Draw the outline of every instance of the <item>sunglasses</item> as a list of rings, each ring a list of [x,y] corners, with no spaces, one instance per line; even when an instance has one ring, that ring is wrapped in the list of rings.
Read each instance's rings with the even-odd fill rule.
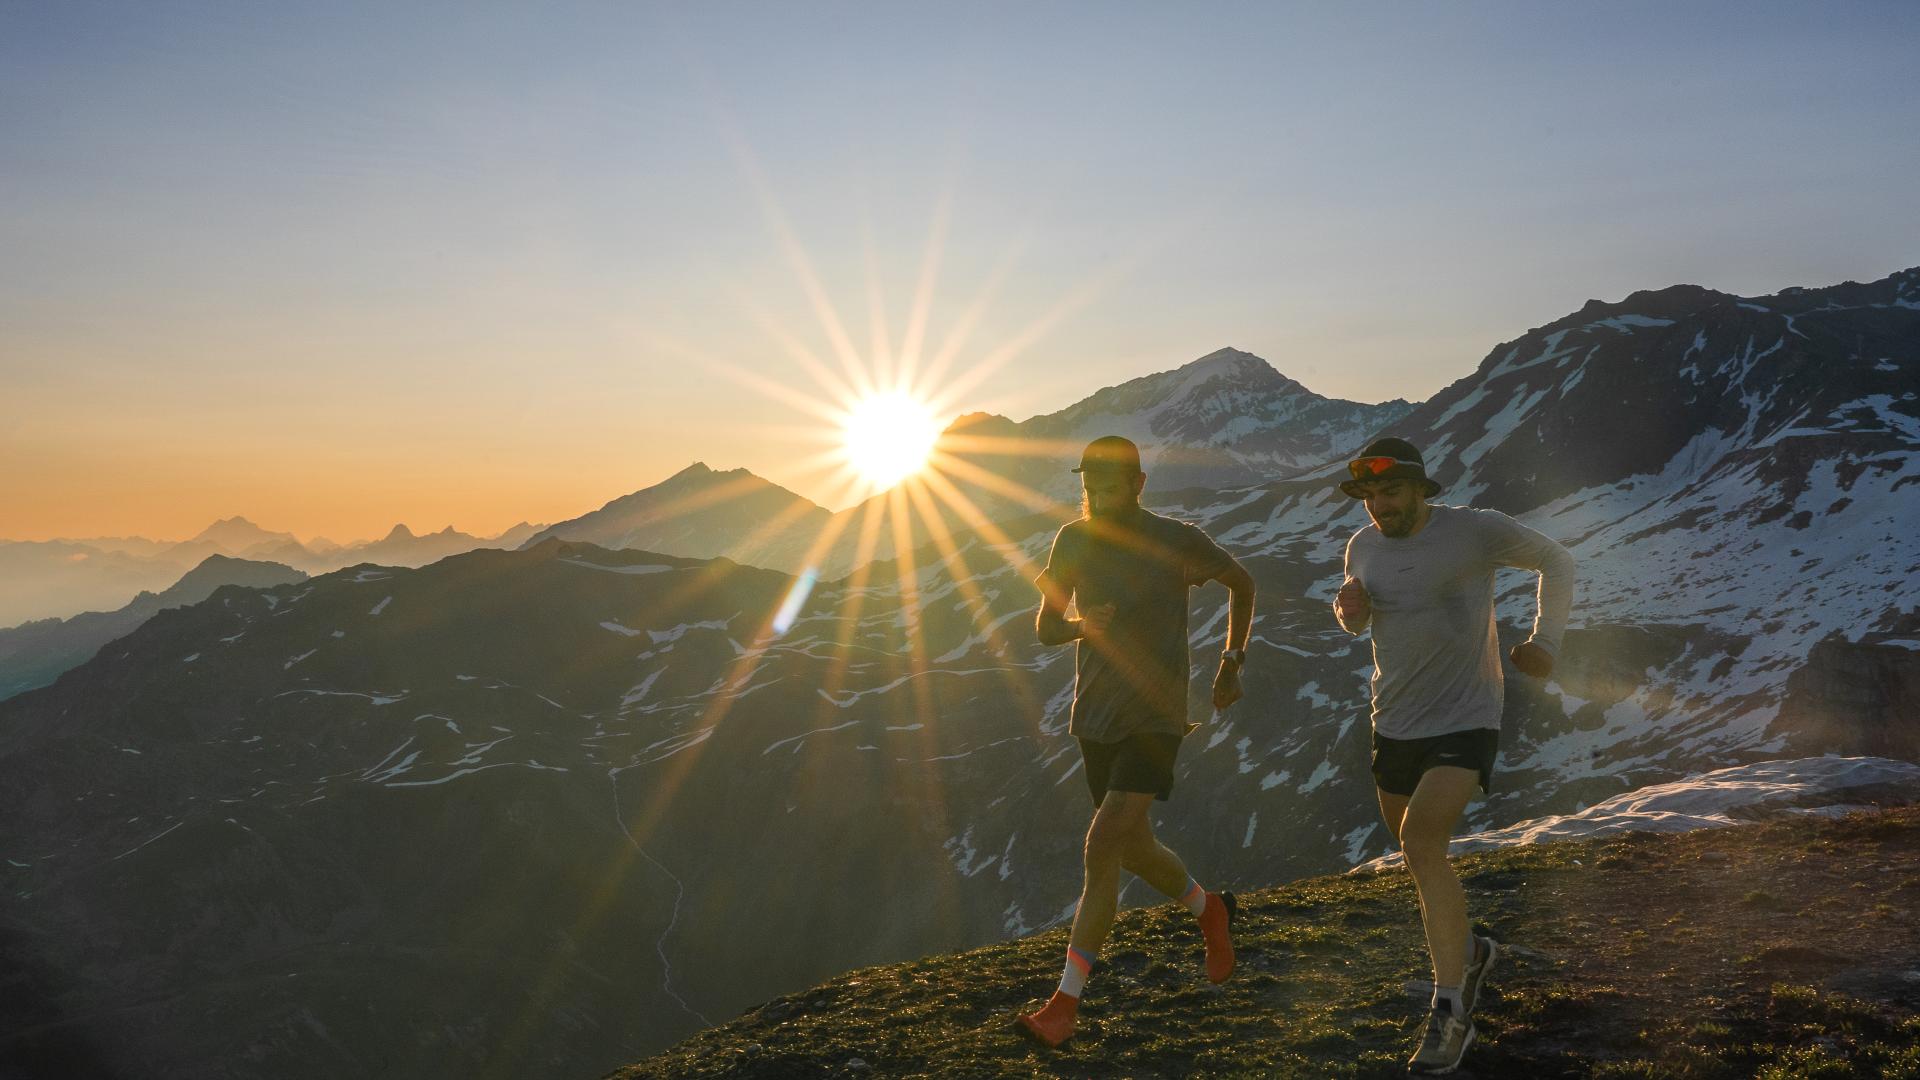
[[[1349,470],[1354,479],[1362,480],[1380,476],[1397,465],[1402,465],[1424,469],[1420,463],[1398,459],[1387,456],[1376,456],[1357,459],[1348,463]]]

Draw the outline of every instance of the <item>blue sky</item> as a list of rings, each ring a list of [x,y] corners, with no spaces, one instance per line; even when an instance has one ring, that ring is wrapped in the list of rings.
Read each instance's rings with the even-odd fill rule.
[[[1490,348],[1585,302],[1684,281],[1744,293],[1877,277],[1920,262],[1920,5],[640,5],[15,5],[0,8],[0,391],[0,452],[38,470],[0,483],[25,523],[5,535],[192,531],[217,510],[301,533],[374,534],[395,520],[480,531],[575,514],[698,460],[748,468],[833,505],[822,478],[792,468],[798,419],[788,405],[717,373],[737,368],[815,392],[782,351],[780,337],[832,354],[793,251],[798,250],[857,348],[903,338],[937,219],[945,221],[925,337],[934,346],[996,279],[956,363],[963,370],[1009,340],[1031,341],[957,403],[1021,417],[1062,407],[1095,389],[1233,344],[1329,396],[1423,398],[1468,372]],[[115,527],[94,506],[115,501],[138,509]],[[358,497],[289,496],[358,482]]]

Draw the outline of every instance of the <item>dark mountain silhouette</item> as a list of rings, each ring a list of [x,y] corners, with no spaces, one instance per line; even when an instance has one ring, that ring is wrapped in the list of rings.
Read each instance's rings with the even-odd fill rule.
[[[335,553],[328,561],[334,567],[349,559],[391,566],[420,566],[448,556],[486,546],[487,540],[460,532],[449,525],[436,532],[416,535],[405,524],[396,524],[383,539]]]
[[[1060,518],[1036,512],[818,584],[783,635],[768,632],[794,580],[729,558],[687,559],[549,539],[519,551],[475,550],[416,569],[362,564],[274,590],[222,589],[200,604],[162,612],[50,685],[0,703],[0,941],[33,990],[31,1011],[0,1012],[0,1032],[31,1022],[115,1067],[146,1073],[318,1075],[479,1071],[532,1075],[612,1069],[751,1005],[860,966],[964,949],[1057,926],[1073,905],[1087,801],[1066,724],[1071,654],[1032,642],[1032,572]],[[1559,814],[1706,769],[1768,760],[1799,739],[1842,750],[1859,732],[1832,723],[1859,676],[1899,724],[1919,603],[1920,523],[1909,488],[1920,475],[1920,271],[1881,281],[1735,302],[1683,289],[1641,294],[1501,344],[1472,376],[1389,425],[1428,449],[1447,502],[1496,502],[1569,545],[1581,564],[1574,619],[1554,679],[1543,685],[1510,674],[1497,790],[1468,813],[1474,830]],[[1205,721],[1181,754],[1177,796],[1156,824],[1212,887],[1259,886],[1340,870],[1387,851],[1366,768],[1368,642],[1338,631],[1327,609],[1359,508],[1331,490],[1343,450],[1287,478],[1234,488],[1148,486],[1151,504],[1204,526],[1247,565],[1261,586],[1244,702]],[[1221,640],[1225,594],[1212,586],[1194,594],[1195,670],[1204,675]],[[1514,642],[1531,610],[1531,577],[1502,577],[1502,639]],[[1696,397],[1648,428],[1625,417]]]
[[[541,526],[522,521],[499,534],[486,540],[485,546],[511,550],[519,547],[529,538],[535,535],[541,530]]]
[[[213,555],[161,593],[142,592],[133,602],[113,612],[90,612],[68,618],[33,621],[11,629],[0,630],[0,700],[50,683],[61,673],[87,660],[103,645],[132,631],[160,610],[198,603],[222,586],[268,587],[306,580],[307,574],[278,564]]]
[[[551,537],[591,543],[611,549],[627,548],[670,552],[703,559],[723,555],[762,565],[790,565],[792,559],[775,563],[759,558],[766,540],[816,534],[829,518],[828,512],[802,497],[742,469],[719,472],[697,462],[660,483],[616,499],[587,515],[546,527],[519,545],[529,547]]]

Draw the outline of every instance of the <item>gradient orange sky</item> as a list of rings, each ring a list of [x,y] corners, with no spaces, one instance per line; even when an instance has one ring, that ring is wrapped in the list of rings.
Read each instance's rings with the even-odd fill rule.
[[[917,292],[928,282],[924,352],[971,324],[955,364],[963,372],[1012,340],[1029,343],[955,405],[1023,417],[1064,407],[1097,389],[1234,345],[1330,397],[1422,399],[1468,373],[1494,345],[1598,298],[1685,281],[1747,294],[1880,276],[1914,262],[1920,143],[1886,134],[1920,130],[1920,8],[1705,4],[1563,8],[1211,9],[899,5],[471,9],[458,20],[387,6],[6,5],[0,21],[0,538],[192,535],[220,516],[338,542],[449,525],[478,535],[573,517],[698,461],[746,468],[837,509],[851,496],[794,462],[822,447],[819,421],[722,373],[732,368],[824,396],[788,357],[783,337],[833,363],[831,311],[868,365],[907,339]]]

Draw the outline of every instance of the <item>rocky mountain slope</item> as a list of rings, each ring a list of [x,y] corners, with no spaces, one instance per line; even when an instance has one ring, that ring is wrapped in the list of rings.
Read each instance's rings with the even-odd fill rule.
[[[487,1067],[512,1076],[613,1069],[744,1007],[855,967],[962,949],[1056,926],[1072,908],[1088,802],[1065,725],[1071,654],[1032,642],[1033,576],[1059,517],[1015,516],[810,588],[776,571],[548,540],[519,551],[472,551],[415,570],[361,565],[274,590],[225,589],[196,606],[162,613],[50,686],[0,703],[0,926],[10,959],[44,973],[60,1032],[90,1051],[195,1075],[393,1070],[391,1076]],[[1876,282],[1747,299],[1673,288],[1589,309],[1497,347],[1475,373],[1392,425],[1428,449],[1449,501],[1498,505],[1570,545],[1581,565],[1573,622],[1555,678],[1542,686],[1510,673],[1497,790],[1469,812],[1476,831],[1562,813],[1706,769],[1821,751],[1882,753],[1910,738],[1857,719],[1905,725],[1920,604],[1920,506],[1905,489],[1920,479],[1920,270]],[[1366,769],[1368,641],[1341,633],[1327,609],[1359,508],[1330,489],[1339,461],[1249,487],[1149,489],[1150,503],[1204,525],[1246,564],[1261,586],[1245,702],[1208,720],[1182,750],[1177,792],[1157,826],[1209,886],[1259,886],[1343,869],[1386,852]],[[1224,630],[1224,591],[1195,591],[1195,669],[1203,674]],[[1503,577],[1503,638],[1515,641],[1531,611],[1531,579]]]

